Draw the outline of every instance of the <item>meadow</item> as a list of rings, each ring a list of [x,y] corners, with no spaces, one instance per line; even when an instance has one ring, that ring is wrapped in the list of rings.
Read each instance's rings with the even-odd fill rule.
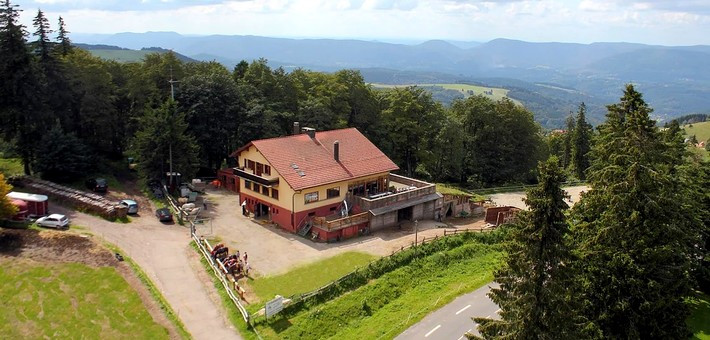
[[[169,339],[168,330],[156,323],[147,311],[139,296],[113,267],[102,267],[96,268],[77,263],[58,263],[46,264],[23,260],[0,259],[0,299],[4,306],[0,311],[0,332],[4,338],[11,339],[65,338],[70,339],[84,338],[105,339],[133,338],[148,339]]]
[[[508,89],[499,88],[465,84],[457,84],[453,83],[443,84],[412,84],[394,85],[373,83],[372,86],[376,88],[399,88],[403,87],[416,86],[424,88],[431,87],[437,87],[458,92],[466,98],[472,95],[483,95],[493,100],[497,101],[503,98],[507,98],[510,99],[517,104],[522,105],[519,101],[509,98],[507,95],[509,91]]]

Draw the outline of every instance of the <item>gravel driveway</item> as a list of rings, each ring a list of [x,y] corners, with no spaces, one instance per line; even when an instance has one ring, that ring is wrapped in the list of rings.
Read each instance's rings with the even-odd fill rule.
[[[142,216],[131,217],[131,223],[126,224],[109,222],[100,218],[70,210],[54,204],[49,207],[54,212],[66,214],[74,224],[88,228],[92,233],[119,247],[139,265],[155,284],[195,339],[239,339],[240,337],[223,314],[222,307],[213,285],[199,261],[197,254],[189,245],[189,230],[179,225],[166,225],[161,223],[145,208],[141,209]]]

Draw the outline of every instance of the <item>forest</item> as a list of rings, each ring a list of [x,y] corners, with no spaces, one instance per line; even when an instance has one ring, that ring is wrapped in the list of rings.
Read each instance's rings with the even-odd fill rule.
[[[2,96],[0,103],[5,154],[21,157],[25,173],[61,181],[92,172],[99,163],[131,157],[138,161],[140,174],[146,178],[155,178],[165,173],[171,148],[175,170],[189,177],[201,169],[215,170],[230,165],[229,153],[251,140],[281,136],[290,133],[293,122],[320,130],[356,127],[400,166],[403,174],[428,180],[459,183],[473,188],[513,183],[527,183],[535,180],[535,165],[549,153],[545,136],[530,111],[508,100],[495,101],[479,96],[456,100],[449,106],[443,107],[424,89],[415,87],[377,90],[366,83],[359,71],[347,70],[327,73],[298,69],[288,72],[281,68],[271,68],[265,59],[239,62],[231,71],[216,62],[183,62],[172,53],[149,53],[142,62],[122,63],[98,58],[72,44],[64,22],[60,17],[55,34],[49,21],[41,10],[35,17],[31,35],[17,20],[19,9],[8,2],[2,9],[0,27]]]

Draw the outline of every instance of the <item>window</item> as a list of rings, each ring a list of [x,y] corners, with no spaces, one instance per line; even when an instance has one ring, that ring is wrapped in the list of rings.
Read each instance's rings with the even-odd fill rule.
[[[256,163],[256,174],[257,176],[261,176],[263,171],[263,164],[259,163]]]
[[[247,168],[250,169],[254,169],[255,167],[255,162],[251,160],[248,160],[248,164]]]
[[[313,192],[309,193],[306,193],[304,196],[305,202],[306,204],[314,202],[316,202],[319,200],[318,193],[319,192]]]
[[[265,186],[262,186],[261,194],[262,193],[264,195],[269,196],[269,188]]]
[[[258,184],[254,183],[253,186],[253,191],[257,192],[258,194],[261,190],[261,186]]]
[[[272,189],[271,192],[271,197],[278,200],[279,198],[278,194],[278,190],[276,189]]]
[[[271,174],[271,170],[270,166],[266,165],[264,165],[264,172],[265,174],[270,176]]]
[[[338,198],[340,195],[340,187],[336,187],[328,189],[327,190],[327,198],[329,199],[334,198]]]
[[[247,189],[250,189],[251,191],[251,181],[247,180],[245,180],[245,185],[243,186]]]

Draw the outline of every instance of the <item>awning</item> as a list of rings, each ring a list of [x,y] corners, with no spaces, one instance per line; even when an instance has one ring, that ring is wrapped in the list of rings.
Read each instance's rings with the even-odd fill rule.
[[[245,171],[238,168],[233,168],[234,175],[259,184],[266,186],[273,186],[279,183],[279,178],[277,177],[270,179],[265,178]]]
[[[6,196],[12,199],[16,199],[28,202],[44,202],[48,200],[48,197],[44,195],[26,193],[18,192],[13,192],[15,191],[8,193]]]
[[[417,205],[423,203],[436,200],[443,197],[440,193],[433,193],[413,199],[396,203],[395,204],[370,210],[370,212],[373,216],[377,216],[405,208]]]

